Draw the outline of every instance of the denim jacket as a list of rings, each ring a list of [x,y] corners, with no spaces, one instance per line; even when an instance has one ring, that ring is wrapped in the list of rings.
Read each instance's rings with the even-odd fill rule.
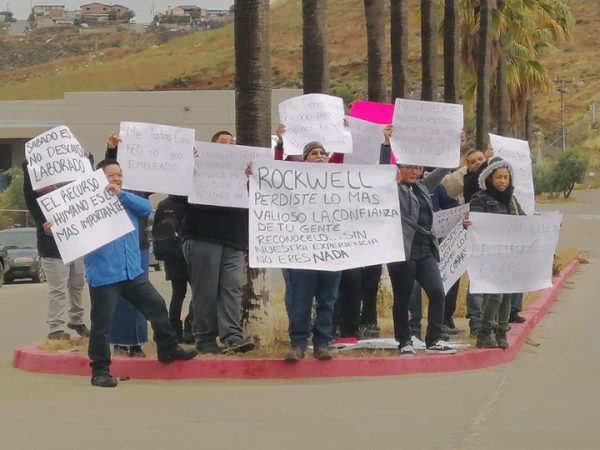
[[[139,233],[138,226],[140,218],[149,216],[152,211],[151,203],[146,199],[122,190],[119,198],[135,228],[134,230],[84,256],[85,273],[88,284],[92,287],[98,287],[134,279],[143,273],[141,266],[141,256],[139,244]]]

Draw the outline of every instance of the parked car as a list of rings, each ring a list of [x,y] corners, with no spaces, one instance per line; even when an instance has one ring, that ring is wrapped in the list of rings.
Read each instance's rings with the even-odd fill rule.
[[[4,246],[8,252],[9,266],[8,270],[4,274],[4,278],[6,282],[10,282],[18,278],[31,278],[35,283],[46,282],[46,276],[42,266],[41,259],[37,250],[37,246],[36,229],[32,227],[28,228],[13,228],[0,231],[0,245]]]
[[[6,249],[3,245],[0,245],[0,286],[1,288],[4,283],[4,277],[5,271],[9,270],[9,262],[8,253]]]

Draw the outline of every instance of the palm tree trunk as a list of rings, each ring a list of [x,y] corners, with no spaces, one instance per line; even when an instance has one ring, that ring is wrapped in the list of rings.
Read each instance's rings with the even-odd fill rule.
[[[391,28],[390,32],[391,50],[392,82],[392,103],[397,98],[406,98],[408,55],[408,12],[406,0],[391,0],[390,4]]]
[[[245,145],[270,147],[271,121],[271,72],[269,26],[269,0],[235,0],[234,38],[235,46],[235,67],[236,71],[235,84],[236,127],[237,143]],[[248,335],[262,342],[272,340],[272,325],[268,319],[273,316],[270,294],[268,272],[251,270],[246,266],[245,281],[242,298],[242,322]]]
[[[459,103],[459,97],[460,83],[459,74],[459,65],[460,61],[459,48],[460,37],[459,36],[459,9],[457,0],[445,0],[444,13],[444,101],[448,103]]]
[[[481,149],[485,149],[488,141],[488,137],[490,118],[490,101],[489,97],[490,87],[489,78],[491,63],[491,51],[492,29],[491,17],[492,7],[492,0],[481,0],[479,14],[480,27],[479,34],[479,56],[477,64],[477,90],[476,113],[476,148]]]
[[[381,102],[386,102],[386,70],[385,27],[385,6],[383,0],[364,0],[365,17],[367,38],[368,57],[368,99],[372,101]]]
[[[326,18],[327,4],[327,0],[302,0],[303,36],[303,90],[304,94],[315,93],[329,93],[329,70],[327,54],[327,22]]]
[[[422,87],[421,100],[432,101],[436,99],[437,65],[437,49],[436,40],[437,18],[435,0],[421,0],[421,33],[422,55]]]
[[[507,62],[505,50],[506,40],[506,35],[502,34],[499,39],[500,47],[500,51],[498,57],[498,63],[496,71],[496,85],[495,89],[496,95],[496,111],[497,133],[502,136],[510,137],[509,112],[509,94],[506,76]]]

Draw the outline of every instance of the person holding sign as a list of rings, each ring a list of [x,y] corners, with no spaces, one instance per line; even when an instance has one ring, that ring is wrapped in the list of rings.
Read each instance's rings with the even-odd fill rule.
[[[438,168],[421,180],[423,166],[398,164],[397,180],[406,260],[401,262],[394,262],[387,265],[394,297],[393,314],[395,338],[399,344],[400,355],[414,356],[409,318],[410,298],[414,282],[418,281],[429,297],[428,316],[428,324],[425,339],[427,354],[452,354],[457,351],[442,340],[442,327],[444,316],[445,294],[438,264],[440,259],[438,243],[431,229],[433,222],[433,211],[431,199],[431,193],[447,173],[448,169]],[[381,161],[389,160],[391,148],[383,144],[381,148]],[[390,126],[383,130],[390,135],[394,131]]]
[[[47,338],[51,340],[67,340],[71,337],[65,330],[65,321],[64,317],[68,307],[69,318],[66,327],[75,331],[78,335],[85,337],[89,336],[89,331],[83,321],[84,313],[82,302],[82,294],[85,283],[83,261],[81,257],[67,264],[63,263],[56,243],[43,213],[37,201],[39,197],[53,190],[57,186],[51,186],[35,191],[33,190],[29,172],[27,168],[28,163],[24,161],[22,168],[24,177],[23,190],[25,202],[34,219],[36,226],[37,246],[47,280],[48,288],[48,305],[47,322],[49,326],[49,331]]]
[[[524,215],[523,211],[513,194],[514,190],[512,168],[508,162],[499,157],[494,157],[489,160],[487,167],[479,174],[479,186],[481,190],[473,195],[470,204],[470,212],[481,212],[497,214]],[[477,348],[490,348],[499,347],[503,349],[509,349],[507,337],[508,325],[511,309],[511,300],[512,294],[500,294],[490,293],[484,295],[481,325],[477,338]],[[463,223],[466,228],[471,225],[470,219],[465,219]],[[491,333],[494,328],[495,334],[495,342],[491,337]],[[498,323],[496,327],[493,326],[496,318]]]
[[[137,228],[122,237],[91,252],[84,257],[86,277],[90,287],[91,309],[91,329],[88,353],[92,370],[91,385],[101,387],[116,387],[118,380],[110,375],[110,349],[108,337],[117,302],[121,297],[139,309],[150,322],[154,331],[154,339],[157,345],[158,360],[163,363],[169,363],[176,360],[189,360],[197,355],[196,350],[185,350],[178,345],[176,334],[169,321],[165,301],[151,284],[141,268],[141,256],[139,244],[139,232]],[[149,201],[122,189],[122,174],[120,166],[115,160],[105,159],[97,165],[103,170],[109,182],[108,189],[118,197],[134,225],[138,225],[138,219],[149,215],[152,209]]]
[[[194,331],[197,350],[201,353],[209,354],[239,352],[247,352],[254,349],[254,341],[244,338],[241,323],[242,279],[245,261],[244,252],[247,248],[248,232],[248,214],[247,209],[186,203],[183,224],[183,252],[187,265],[192,294],[192,305],[195,324]],[[233,135],[226,131],[219,131],[212,136],[211,143],[234,144]],[[224,347],[218,347],[216,340],[217,336]]]

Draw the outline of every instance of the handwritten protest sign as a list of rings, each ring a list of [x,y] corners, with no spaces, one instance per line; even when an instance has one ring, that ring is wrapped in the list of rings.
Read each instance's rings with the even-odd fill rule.
[[[227,145],[203,142],[196,142],[196,153],[193,183],[193,187],[188,197],[189,203],[242,208],[248,208],[248,193],[247,184],[248,180],[244,172],[248,162],[261,159],[272,160],[273,156],[272,149],[237,145]]]
[[[533,216],[515,216],[472,212],[469,216],[472,224],[469,228],[469,256],[467,262],[467,267],[470,279],[470,292],[475,293],[511,293],[537,290],[551,286],[553,257],[558,241],[562,215],[558,213],[545,213]]]
[[[285,153],[289,155],[296,155],[301,154],[304,147],[309,141],[317,141],[323,144],[327,152],[346,153],[352,153],[352,137],[349,131],[344,127],[344,110],[342,98],[321,94],[308,94],[289,99],[279,104],[279,112],[280,122],[287,127],[283,137]]]
[[[73,182],[37,199],[46,220],[53,223],[52,232],[63,262],[68,263],[118,238],[134,229],[132,223],[118,198],[112,192],[104,190],[108,182],[102,170],[97,170],[87,177]]]
[[[397,188],[395,182],[395,166],[346,166],[312,163],[296,163],[272,161],[261,161],[253,166],[253,174],[250,178],[249,223],[249,254],[251,267],[274,267],[327,270],[331,271],[404,260],[404,250]]]
[[[38,190],[51,185],[68,182],[82,178],[92,173],[93,169],[82,147],[68,127],[64,126],[58,126],[37,136],[25,144],[25,154],[28,164],[27,168],[29,173],[33,190]]]
[[[155,124],[132,122],[121,122],[119,135],[121,139],[119,146],[118,159],[122,170],[126,188],[146,192],[156,192],[179,195],[188,195],[191,187],[194,165],[194,158],[193,153],[195,141],[195,129],[189,129]]]
[[[460,136],[463,125],[463,105],[402,99],[396,99],[393,122],[393,132],[390,142],[392,150],[398,163],[427,166],[453,168],[457,167],[460,163]]]
[[[452,230],[447,235],[440,245],[440,259],[439,266],[444,288],[446,294],[454,284],[466,272],[467,268],[468,242],[468,234],[462,223],[456,224]]]
[[[457,207],[444,210],[437,211],[433,213],[432,233],[439,239],[446,237],[459,222],[462,225],[463,220],[468,216],[469,210],[469,204],[461,205]]]
[[[348,116],[346,119],[348,124],[348,128],[352,136],[353,150],[351,154],[344,155],[344,163],[351,164],[378,164],[381,144],[383,141],[383,133],[384,125],[377,124]]]
[[[383,103],[359,100],[353,103],[349,113],[350,116],[378,124],[387,125],[392,123],[393,117],[394,105],[387,103]]]
[[[514,176],[513,184],[515,189],[514,194],[523,210],[528,215],[534,214],[535,208],[535,197],[530,149],[527,141],[495,135],[490,133],[490,142],[494,152],[494,155],[503,158],[511,164]]]

